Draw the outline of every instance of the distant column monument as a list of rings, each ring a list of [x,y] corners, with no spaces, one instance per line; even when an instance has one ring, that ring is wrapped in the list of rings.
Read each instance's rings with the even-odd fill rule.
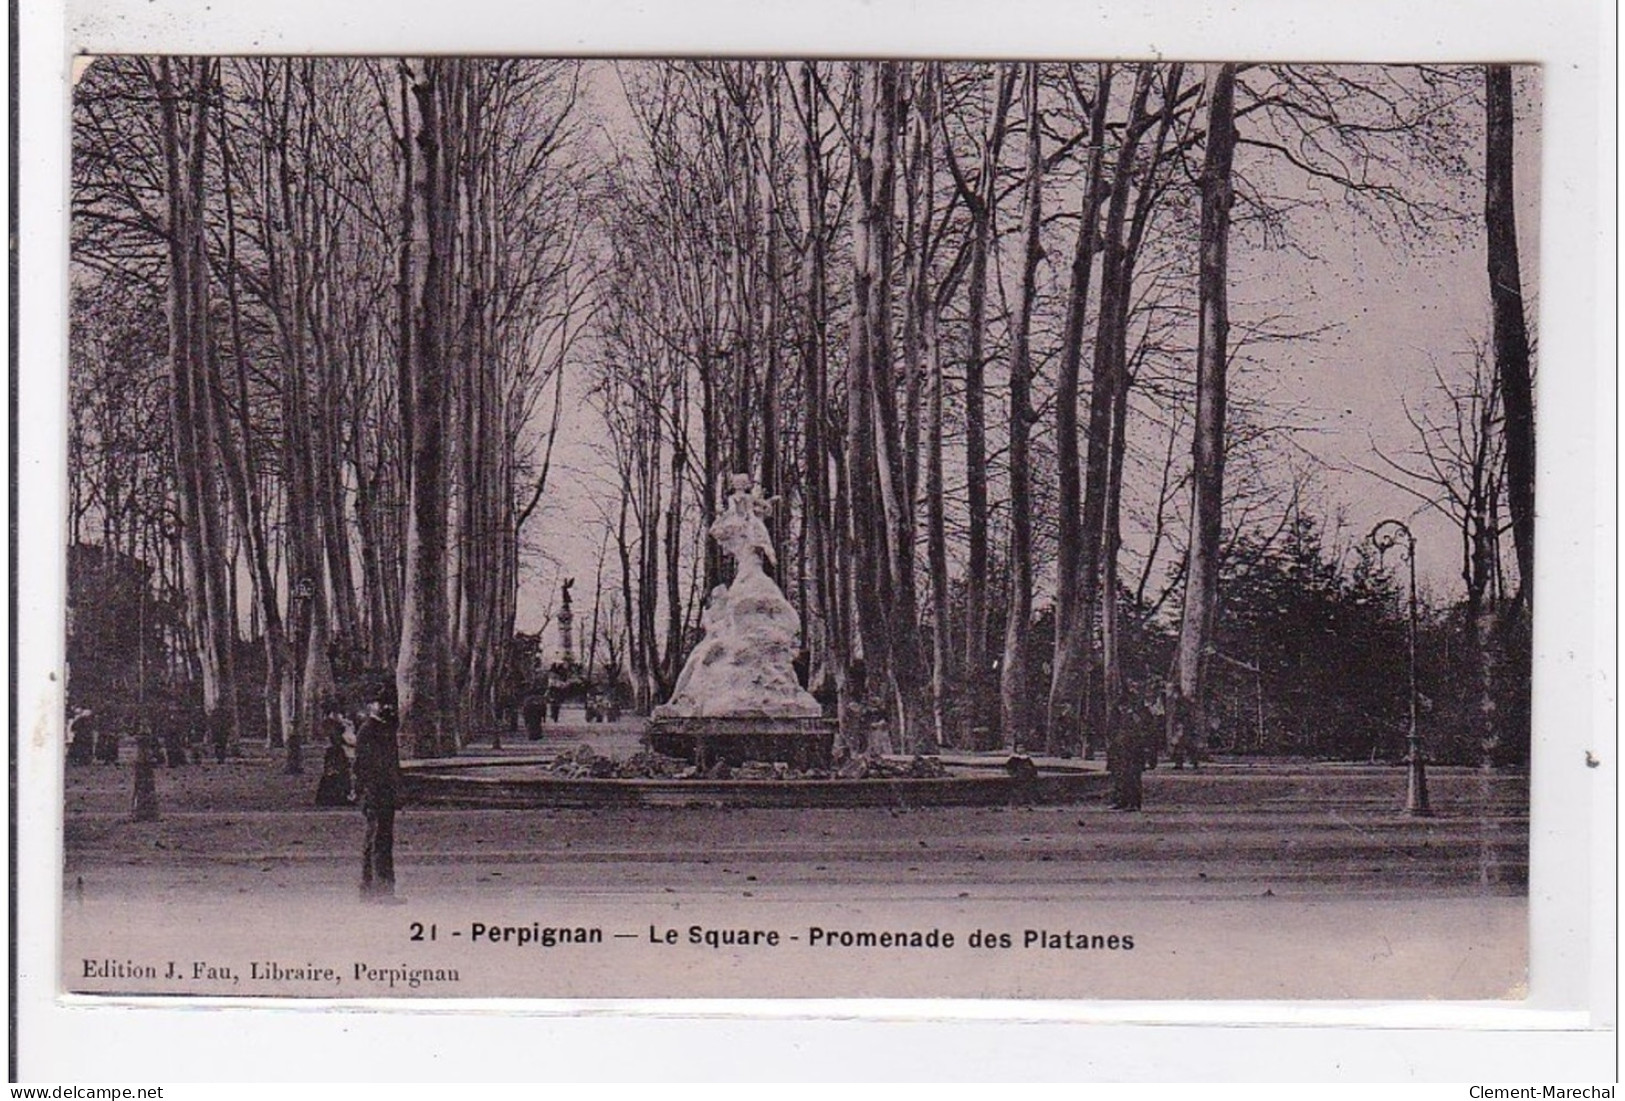
[[[571,589],[574,583],[574,578],[565,578],[561,586],[562,604],[558,617],[561,640],[561,660],[566,666],[573,667],[575,663],[575,654],[573,634],[573,618]]]

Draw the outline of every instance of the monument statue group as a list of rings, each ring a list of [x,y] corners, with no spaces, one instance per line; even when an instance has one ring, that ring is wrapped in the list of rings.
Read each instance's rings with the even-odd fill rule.
[[[729,479],[731,493],[709,534],[735,563],[733,581],[712,589],[702,614],[703,640],[694,649],[679,676],[670,701],[654,710],[656,719],[709,717],[818,718],[822,712],[816,700],[800,685],[793,666],[802,624],[796,611],[764,568],[777,564],[765,518],[774,503],[755,491],[750,475],[736,474]]]
[[[712,589],[702,614],[703,639],[690,655],[676,683],[670,700],[654,710],[650,736],[656,750],[705,764],[714,759],[735,763],[774,750],[781,754],[757,759],[790,759],[808,764],[827,763],[831,738],[817,701],[799,682],[794,667],[801,627],[798,613],[766,570],[777,564],[766,520],[777,498],[763,498],[748,473],[729,476],[726,497],[708,534],[735,563],[733,581]]]

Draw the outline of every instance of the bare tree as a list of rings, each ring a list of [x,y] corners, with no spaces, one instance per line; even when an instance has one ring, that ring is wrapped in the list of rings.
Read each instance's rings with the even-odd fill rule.
[[[964,357],[964,405],[967,494],[968,554],[965,579],[966,607],[964,678],[968,688],[969,720],[973,732],[990,720],[982,711],[989,666],[987,655],[988,636],[986,595],[989,583],[988,502],[988,464],[985,403],[987,297],[989,256],[995,237],[998,172],[1018,70],[1013,64],[988,67],[980,76],[985,86],[987,107],[981,130],[975,136],[977,159],[971,170],[961,166],[953,134],[945,135],[944,156],[970,217],[970,252],[967,276],[967,336]]]
[[[893,265],[892,225],[896,185],[899,74],[897,63],[883,62],[857,68],[858,96],[854,159],[857,186],[853,214],[854,263],[852,336],[848,367],[848,434],[850,498],[856,531],[859,621],[868,676],[887,682],[903,743],[913,748],[934,742],[925,699],[927,679],[919,635],[914,570],[913,507],[903,496],[907,485],[893,376],[890,295]],[[887,748],[860,744],[853,749]]]
[[[1090,287],[1099,234],[1098,224],[1103,200],[1106,124],[1114,66],[1099,64],[1092,99],[1069,73],[1072,88],[1088,114],[1088,157],[1079,224],[1075,240],[1055,396],[1058,496],[1058,523],[1055,644],[1045,726],[1047,752],[1070,752],[1076,748],[1086,659],[1092,613],[1080,594],[1080,574],[1085,568],[1082,478],[1079,433],[1080,374]]]
[[[1042,122],[1039,111],[1039,66],[1033,62],[1025,65],[1024,98],[1026,137],[1026,172],[1024,201],[1022,286],[1010,366],[1009,441],[1010,513],[1009,573],[1010,587],[1000,685],[1002,739],[1013,749],[1022,749],[1031,739],[1027,657],[1027,639],[1032,611],[1032,506],[1029,432],[1035,418],[1030,395],[1032,376],[1031,327],[1037,292],[1037,271],[1041,257],[1042,193],[1043,181]]]
[[[1513,195],[1513,102],[1510,66],[1492,65],[1486,67],[1486,170],[1485,215],[1488,241],[1488,269],[1492,309],[1494,361],[1505,406],[1508,497],[1520,578],[1516,603],[1526,611],[1532,605],[1535,501],[1534,467],[1535,453],[1534,407],[1530,347],[1524,312]]]
[[[1229,218],[1233,195],[1231,177],[1236,136],[1234,126],[1235,64],[1215,65],[1207,80],[1208,127],[1201,185],[1202,199],[1199,340],[1197,360],[1197,409],[1193,453],[1191,529],[1179,639],[1167,692],[1168,737],[1176,755],[1197,758],[1205,728],[1203,677],[1216,614],[1224,475],[1226,378],[1228,330],[1227,302]],[[1114,770],[1114,799],[1128,810],[1139,804],[1140,759],[1126,744]]]
[[[171,376],[171,416],[190,615],[202,677],[205,726],[220,758],[239,734],[233,659],[234,630],[227,610],[224,525],[219,513],[214,463],[217,432],[209,316],[209,275],[204,227],[205,179],[209,108],[218,63],[207,59],[175,60],[158,58],[154,80],[162,119],[162,147],[168,209],[169,337]]]
[[[420,206],[425,233],[410,372],[409,501],[406,547],[406,583],[397,671],[402,736],[418,756],[432,756],[455,750],[456,733],[450,722],[446,578],[447,518],[444,441],[448,379],[448,334],[445,327],[454,315],[451,281],[459,206],[455,173],[460,147],[466,90],[462,60],[431,57],[423,60],[413,87],[419,118],[417,142],[421,158]]]

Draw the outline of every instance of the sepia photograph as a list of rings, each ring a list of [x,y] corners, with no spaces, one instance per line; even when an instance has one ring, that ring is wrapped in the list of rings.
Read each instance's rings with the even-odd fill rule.
[[[61,985],[69,993],[321,997],[1520,998],[1526,993],[1542,71],[1533,65],[1196,62],[123,55],[79,59],[72,85]]]

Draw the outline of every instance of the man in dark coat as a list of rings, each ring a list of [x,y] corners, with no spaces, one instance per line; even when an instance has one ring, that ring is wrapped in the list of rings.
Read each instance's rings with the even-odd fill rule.
[[[1122,811],[1140,811],[1143,804],[1143,774],[1148,765],[1150,745],[1149,728],[1155,720],[1141,704],[1131,696],[1125,698],[1118,709],[1108,746],[1108,771],[1112,780],[1110,804],[1112,809]]]
[[[366,822],[361,888],[363,900],[386,901],[393,898],[395,877],[393,861],[394,819],[399,797],[400,771],[396,706],[394,687],[390,684],[378,688],[357,731],[354,770],[359,800]]]
[[[99,724],[93,710],[85,708],[76,709],[69,721],[70,739],[67,754],[67,763],[73,765],[90,765],[94,760],[93,750]]]
[[[529,740],[540,740],[543,735],[542,728],[547,719],[549,708],[549,701],[545,690],[531,692],[525,696],[521,704],[522,717]]]

